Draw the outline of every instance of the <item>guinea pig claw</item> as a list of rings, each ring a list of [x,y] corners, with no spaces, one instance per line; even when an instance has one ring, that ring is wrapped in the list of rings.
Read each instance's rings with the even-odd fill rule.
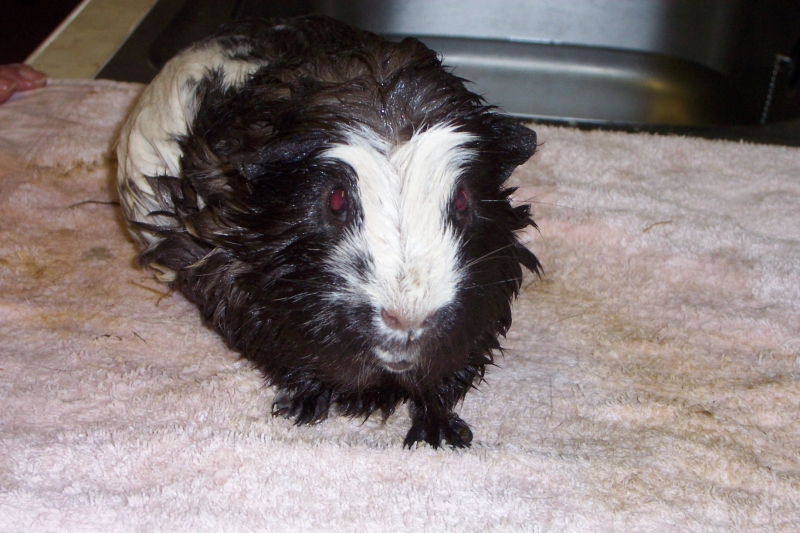
[[[274,403],[272,407],[272,415],[276,417],[280,416],[287,419],[291,419],[297,416],[298,412],[294,410],[294,406],[291,404],[282,404]]]
[[[325,391],[308,394],[296,393],[285,390],[281,390],[276,397],[272,407],[272,416],[282,416],[288,419],[293,419],[296,425],[300,425],[317,423],[326,419],[330,408],[330,393]]]
[[[464,445],[456,447],[470,447],[473,437],[473,433],[467,424],[457,416],[453,415],[455,419],[454,421],[450,421],[450,425],[449,427],[455,431],[460,441]]]
[[[435,449],[440,447],[443,442],[454,449],[470,447],[473,435],[468,425],[457,414],[450,413],[444,418],[430,416],[425,419],[415,420],[404,441],[404,447],[411,448],[419,442],[425,442]]]

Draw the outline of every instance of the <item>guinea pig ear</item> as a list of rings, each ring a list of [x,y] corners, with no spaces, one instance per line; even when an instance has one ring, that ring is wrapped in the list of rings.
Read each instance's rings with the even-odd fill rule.
[[[292,163],[302,160],[322,145],[324,141],[315,137],[299,139],[295,137],[276,139],[254,152],[236,154],[230,157],[229,162],[232,167],[239,171],[241,175],[250,180],[264,175],[270,165]]]
[[[534,130],[508,117],[501,117],[503,119],[494,124],[493,129],[500,145],[504,161],[513,168],[526,162],[535,153],[537,146],[537,136]]]

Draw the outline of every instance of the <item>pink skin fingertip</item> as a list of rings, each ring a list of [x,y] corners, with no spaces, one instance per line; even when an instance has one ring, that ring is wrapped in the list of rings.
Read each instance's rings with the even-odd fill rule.
[[[46,74],[40,72],[24,64],[14,65],[17,67],[17,71],[22,81],[30,83],[30,88],[38,88],[43,86],[47,83],[47,78]]]
[[[20,64],[14,64],[0,66],[0,79],[8,81],[12,84],[12,91],[24,91],[39,88],[45,86],[47,81],[47,76],[26,65]]]
[[[17,85],[15,81],[1,76],[0,74],[0,103],[4,102],[10,98],[14,92]]]

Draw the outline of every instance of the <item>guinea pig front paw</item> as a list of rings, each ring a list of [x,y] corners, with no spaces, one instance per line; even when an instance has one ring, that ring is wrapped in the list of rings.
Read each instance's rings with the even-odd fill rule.
[[[434,448],[440,447],[443,442],[453,448],[465,448],[470,447],[473,435],[468,425],[457,415],[453,413],[448,413],[441,415],[434,415],[428,414],[415,418],[412,413],[413,424],[404,441],[404,447],[412,448],[417,442],[425,442]]]
[[[293,419],[296,425],[310,424],[320,422],[326,419],[330,408],[330,390],[298,391],[283,389],[278,393],[272,406],[272,416],[282,416],[288,419]]]

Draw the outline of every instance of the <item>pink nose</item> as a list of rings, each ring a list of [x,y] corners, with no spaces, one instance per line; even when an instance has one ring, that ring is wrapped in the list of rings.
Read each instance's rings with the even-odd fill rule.
[[[381,311],[381,317],[385,324],[391,329],[404,332],[409,330],[411,327],[410,321],[399,313],[395,311],[383,308]]]
[[[391,309],[381,308],[381,317],[385,325],[391,329],[400,332],[408,332],[412,339],[419,334],[421,329],[433,326],[433,318],[436,313],[433,313],[421,320],[411,319],[407,318],[404,314]]]

